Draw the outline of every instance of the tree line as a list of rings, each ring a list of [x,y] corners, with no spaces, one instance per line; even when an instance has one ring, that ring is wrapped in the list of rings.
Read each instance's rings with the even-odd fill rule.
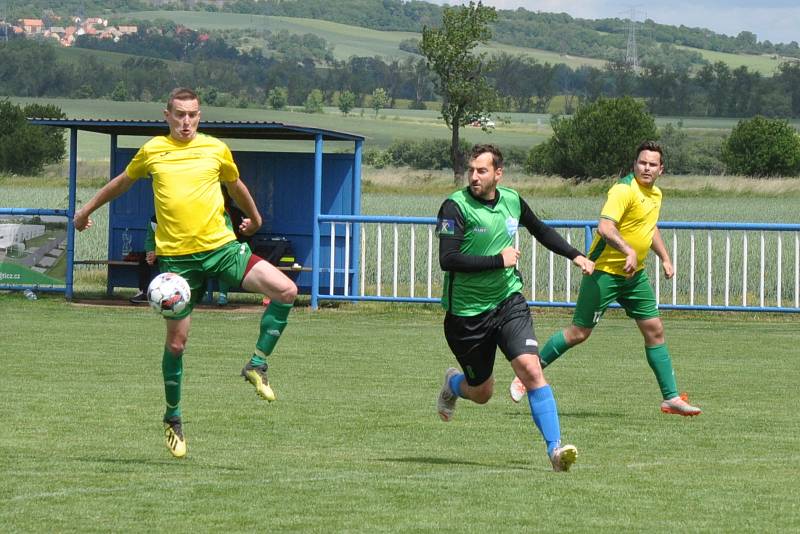
[[[267,106],[270,92],[277,88],[285,89],[285,104],[303,106],[312,90],[319,89],[324,104],[337,105],[339,95],[346,91],[355,95],[354,107],[362,107],[376,89],[383,88],[389,97],[388,107],[395,107],[397,98],[409,101],[412,107],[421,108],[436,98],[436,77],[422,57],[387,60],[380,57],[353,57],[341,61],[333,60],[330,46],[317,36],[294,36],[298,42],[305,42],[306,58],[286,53],[288,36],[282,32],[272,36],[273,49],[252,48],[244,52],[222,38],[174,26],[124,37],[117,42],[80,37],[77,45],[138,55],[115,65],[102,63],[89,54],[73,62],[58,54],[54,45],[23,39],[0,40],[0,94],[36,97],[109,98],[120,100],[161,101],[176,84],[192,86],[216,96],[217,100],[208,104],[242,106]],[[693,74],[688,66],[669,68],[658,65],[645,67],[638,76],[621,62],[609,62],[602,68],[585,66],[573,69],[563,64],[540,63],[527,56],[503,53],[482,59],[481,71],[498,94],[490,109],[496,112],[574,113],[579,106],[603,98],[630,96],[644,100],[649,111],[657,115],[708,117],[747,117],[759,114],[770,117],[800,118],[800,63],[782,63],[774,76],[768,78],[743,66],[733,69],[723,62],[706,65]],[[557,96],[560,107],[552,107]],[[168,61],[182,61],[178,67]]]

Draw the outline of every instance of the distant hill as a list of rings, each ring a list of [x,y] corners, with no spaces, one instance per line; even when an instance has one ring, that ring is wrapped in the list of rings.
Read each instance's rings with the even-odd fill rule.
[[[124,14],[125,20],[170,20],[196,30],[205,29],[213,31],[230,30],[265,30],[271,32],[284,30],[299,35],[311,33],[324,39],[333,47],[334,57],[339,60],[345,60],[352,56],[380,56],[387,59],[401,59],[413,54],[399,48],[402,41],[421,38],[421,34],[407,31],[377,30],[318,19],[301,18],[234,13],[213,13],[201,11],[137,11]],[[602,67],[608,60],[600,58],[528,47],[493,40],[489,46],[479,49],[490,54],[504,52],[514,55],[523,55],[531,57],[542,63],[547,62],[552,64],[563,63],[572,68],[583,66]],[[751,71],[770,76],[785,58],[772,54],[744,54],[698,49],[687,46],[676,46],[675,48],[697,56],[700,60],[711,62],[722,61],[734,68],[744,65]],[[250,45],[265,48],[263,40],[251,39]],[[580,27],[578,19],[571,19],[575,27]],[[582,28],[582,32],[590,31]]]
[[[439,24],[444,7],[440,5],[417,0],[44,0],[29,0],[25,2],[7,2],[4,15],[10,20],[26,17],[42,17],[59,25],[69,16],[99,16],[114,19],[121,17],[162,17],[195,27],[238,29],[256,26],[266,28],[265,20],[280,21],[291,33],[314,31],[313,23],[292,21],[305,19],[333,23],[351,27],[343,32],[334,26],[320,27],[322,37],[334,44],[339,59],[355,55],[402,57],[403,53],[392,46],[398,35],[412,38],[420,33],[423,27]],[[565,13],[541,13],[520,8],[515,10],[498,10],[498,18],[494,26],[494,42],[533,51],[525,54],[555,54],[571,66],[575,67],[574,57],[587,63],[624,60],[626,53],[628,20],[619,18],[587,19],[574,18]],[[800,48],[796,42],[785,44],[758,40],[753,32],[743,31],[736,36],[719,34],[708,29],[666,25],[649,20],[637,24],[637,40],[640,63],[672,61],[704,63],[709,55],[735,66],[743,65],[768,75],[773,65],[786,58],[800,59]],[[719,53],[741,56],[748,59],[736,59]],[[156,6],[163,11],[141,11]],[[362,44],[367,47],[367,53],[363,53]],[[765,64],[762,58],[772,59]]]

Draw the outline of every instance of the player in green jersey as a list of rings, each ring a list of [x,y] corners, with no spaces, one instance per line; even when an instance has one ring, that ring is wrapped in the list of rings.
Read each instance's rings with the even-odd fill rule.
[[[577,458],[577,449],[572,445],[561,445],[560,425],[555,399],[540,366],[531,313],[526,300],[520,292],[523,284],[516,266],[520,253],[512,246],[520,223],[547,249],[572,260],[586,275],[593,271],[593,263],[537,217],[515,190],[497,185],[503,174],[503,154],[494,145],[476,145],[472,150],[469,165],[469,186],[454,193],[442,205],[438,213],[437,228],[441,269],[445,272],[442,304],[445,309],[444,331],[447,342],[462,369],[449,368],[437,400],[437,409],[442,420],[450,422],[459,396],[483,405],[492,397],[494,384],[493,371],[496,351],[498,346],[529,390],[528,396],[533,420],[546,442],[548,456],[555,471],[567,471]]]
[[[551,337],[540,352],[543,367],[549,365],[570,348],[587,340],[607,308],[615,299],[635,321],[644,338],[645,355],[659,385],[663,399],[660,406],[661,412],[686,416],[700,415],[701,410],[687,402],[686,394],[679,395],[670,356],[665,342],[664,329],[653,290],[644,267],[644,261],[651,249],[660,259],[667,280],[674,275],[674,268],[657,226],[662,197],[662,193],[654,183],[663,172],[662,148],[653,141],[641,143],[637,150],[632,173],[619,180],[609,191],[607,200],[601,212],[597,231],[588,256],[596,263],[593,276],[583,277],[571,325]],[[526,387],[516,377],[510,387],[512,399],[517,400],[523,396]]]
[[[240,180],[238,169],[227,146],[221,141],[197,132],[201,114],[199,98],[193,90],[178,87],[171,93],[164,114],[170,135],[153,137],[141,147],[124,171],[99,190],[74,216],[74,226],[80,232],[92,226],[90,215],[101,206],[126,192],[137,180],[148,176],[152,178],[157,224],[155,239],[161,272],[175,272],[186,279],[192,289],[192,299],[183,312],[166,320],[166,340],[162,360],[162,370],[167,408],[163,418],[167,446],[174,457],[184,457],[187,451],[182,425],[180,402],[184,351],[188,340],[192,308],[203,297],[209,278],[220,278],[228,283],[270,298],[273,302],[260,319],[260,332],[252,355],[240,374],[254,386],[259,396],[269,401],[275,400],[275,395],[268,381],[266,357],[271,353],[286,325],[287,318],[297,294],[297,286],[277,268],[252,253],[247,245],[238,243],[233,231],[225,224],[223,199],[220,183],[226,188],[231,197],[247,216],[240,224],[241,233],[249,237],[261,227],[262,218],[245,184]]]

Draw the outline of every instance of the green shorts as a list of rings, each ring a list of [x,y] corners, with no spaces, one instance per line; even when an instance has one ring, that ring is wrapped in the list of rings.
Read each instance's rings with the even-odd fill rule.
[[[659,317],[659,312],[653,289],[645,270],[640,270],[630,278],[595,270],[592,275],[584,276],[582,280],[572,322],[578,326],[586,328],[593,328],[599,321],[606,309],[613,301],[617,301],[624,309],[628,317],[639,320]]]
[[[187,280],[191,290],[191,300],[183,311],[169,319],[180,319],[190,315],[196,303],[200,302],[205,293],[209,279],[218,279],[223,281],[231,287],[238,287],[250,267],[251,257],[255,258],[247,244],[236,241],[232,241],[214,250],[178,256],[158,256],[160,272],[172,272],[180,275]]]

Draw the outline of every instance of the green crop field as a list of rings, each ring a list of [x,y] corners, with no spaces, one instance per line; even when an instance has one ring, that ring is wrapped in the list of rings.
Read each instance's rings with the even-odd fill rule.
[[[421,34],[411,32],[381,31],[320,20],[296,18],[241,14],[176,11],[141,11],[126,15],[133,19],[163,19],[172,20],[193,29],[221,30],[242,29],[266,30],[273,32],[285,30],[293,34],[304,34],[311,33],[326,40],[329,45],[333,46],[334,57],[338,60],[346,60],[353,56],[370,57],[379,56],[389,59],[400,59],[415,55],[399,49],[399,43],[403,40],[413,38],[421,39]],[[485,52],[491,55],[503,52],[514,55],[521,54],[535,59],[540,62],[563,63],[574,69],[581,66],[593,66],[601,69],[606,62],[602,60],[563,55],[553,52],[509,45],[492,42],[486,46],[479,47],[478,52]],[[251,40],[250,44],[263,48],[264,42]]]
[[[7,532],[161,532],[179,528],[186,531],[421,532],[797,532],[800,528],[800,498],[796,372],[796,322],[794,318],[667,314],[666,327],[679,384],[705,412],[691,420],[658,412],[659,391],[644,358],[640,336],[631,321],[612,311],[593,337],[546,371],[558,401],[563,438],[579,447],[579,460],[569,473],[552,473],[526,404],[513,405],[506,393],[511,368],[498,357],[496,397],[483,407],[460,400],[451,423],[440,422],[434,408],[444,369],[454,363],[441,333],[441,310],[417,306],[346,306],[318,311],[296,308],[271,363],[271,380],[279,399],[268,405],[238,375],[254,341],[259,315],[245,306],[225,311],[202,309],[195,314],[186,357],[182,407],[189,453],[183,461],[170,458],[162,438],[163,387],[161,380],[162,320],[144,307],[71,304],[56,295],[29,302],[20,296],[0,294],[0,309],[6,334],[2,340],[0,467],[0,523]],[[566,313],[536,311],[540,339],[569,321]]]
[[[325,108],[324,113],[308,114],[294,108],[277,111],[270,109],[246,109],[203,106],[203,119],[213,121],[265,121],[350,132],[365,136],[365,148],[385,149],[396,139],[415,139],[422,135],[428,138],[450,139],[450,133],[435,110],[382,109],[376,117],[374,110],[357,108],[346,116],[333,106]],[[156,102],[119,102],[95,99],[39,98],[12,97],[11,101],[21,106],[33,102],[59,106],[70,119],[162,120],[163,104]],[[550,116],[541,114],[507,113],[496,113],[497,126],[490,134],[469,126],[460,130],[462,137],[471,143],[492,142],[504,147],[513,146],[526,149],[547,139],[552,135]],[[739,120],[724,118],[701,118],[659,117],[655,119],[659,126],[682,123],[684,129],[720,134],[728,133]],[[109,156],[109,136],[79,131],[78,141],[79,159],[84,160],[107,160]],[[313,143],[293,143],[291,147],[279,142],[256,142],[244,140],[233,140],[230,144],[236,150],[313,150]],[[138,147],[143,138],[121,136],[118,141],[121,146]],[[325,143],[328,150],[352,150],[352,143]],[[793,120],[791,124],[800,129],[800,120]]]
[[[161,18],[171,19],[194,29],[220,30],[225,29],[258,29],[273,32],[285,30],[293,34],[302,34],[311,33],[326,40],[329,44],[334,46],[334,56],[340,60],[345,60],[354,55],[359,56],[407,57],[413,55],[398,48],[399,41],[418,35],[410,32],[385,32],[319,20],[309,19],[226,13],[210,13],[171,11],[158,11],[154,12],[139,12],[130,14],[135,18],[152,19]],[[263,42],[254,44],[263,48]]]
[[[109,66],[119,66],[125,61],[129,59],[136,59],[142,57],[137,55],[107,51],[97,50],[75,47],[53,47],[58,58],[66,60],[72,63],[79,64],[87,58],[91,57],[95,58],[100,65]],[[169,67],[172,72],[177,74],[183,72],[191,71],[193,65],[186,63],[177,61],[165,60],[161,60]]]
[[[780,64],[784,62],[788,58],[770,55],[736,54],[700,49],[678,45],[675,46],[677,48],[699,53],[710,63],[723,62],[727,64],[731,70],[744,66],[751,72],[758,72],[765,76],[771,76],[775,74]]]
[[[213,121],[263,121],[322,128],[355,133],[365,136],[365,148],[385,148],[396,139],[417,139],[423,130],[425,137],[449,139],[450,133],[436,111],[382,109],[377,117],[372,109],[356,109],[345,117],[338,109],[330,107],[320,114],[310,114],[295,110],[221,108],[203,106],[203,119]],[[32,102],[55,104],[60,107],[70,119],[112,119],[163,120],[163,103],[116,102],[107,100],[46,98],[37,99],[13,97],[12,102],[22,105]],[[480,128],[466,127],[461,130],[463,138],[471,142],[494,142],[504,146],[515,146],[527,148],[544,140],[550,135],[549,118],[541,115],[509,114],[510,124],[501,124],[491,133],[483,132]],[[109,159],[109,136],[79,131],[78,141],[79,157],[84,160]],[[313,151],[313,143],[270,143],[241,140],[234,140],[230,143],[233,149],[248,150],[292,150]],[[139,147],[143,139],[121,136],[118,141],[121,146]],[[352,143],[325,143],[332,150],[352,150]]]

